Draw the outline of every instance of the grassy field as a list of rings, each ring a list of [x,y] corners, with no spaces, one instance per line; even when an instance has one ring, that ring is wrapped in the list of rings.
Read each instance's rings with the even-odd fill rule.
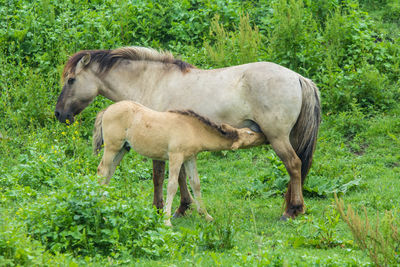
[[[398,18],[400,7],[396,0],[292,1],[143,1],[137,3],[111,1],[44,1],[33,3],[26,1],[1,1],[0,9],[0,266],[100,266],[128,265],[137,266],[368,266],[377,264],[400,264],[399,228],[400,152],[400,41]],[[288,176],[282,163],[268,146],[238,151],[204,152],[199,155],[198,165],[203,195],[208,211],[216,220],[208,224],[194,209],[187,217],[172,219],[173,228],[164,227],[162,218],[152,206],[151,161],[132,152],[125,156],[108,187],[98,186],[96,172],[101,155],[93,156],[91,146],[93,124],[96,113],[111,102],[99,96],[70,126],[57,122],[53,114],[56,101],[61,89],[60,74],[67,57],[80,49],[110,49],[126,45],[138,45],[170,50],[184,60],[202,68],[214,68],[256,61],[274,61],[313,79],[320,89],[323,109],[322,122],[312,167],[304,187],[306,214],[285,222],[280,221]],[[358,213],[363,221],[368,217],[372,225],[381,222],[377,231],[384,237],[390,235],[382,250],[369,251],[354,235],[339,213],[333,196],[334,192]],[[176,196],[173,208],[177,208],[180,200]],[[374,245],[372,233],[367,239]]]

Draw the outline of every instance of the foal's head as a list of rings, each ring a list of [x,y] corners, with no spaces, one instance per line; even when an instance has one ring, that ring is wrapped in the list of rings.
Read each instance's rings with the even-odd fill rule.
[[[64,69],[63,78],[64,83],[62,91],[58,98],[55,110],[55,117],[61,122],[66,123],[73,123],[75,114],[78,114],[91,103],[98,94],[99,83],[94,71],[90,68],[88,68],[91,62],[91,54],[84,51],[76,54],[69,60]]]
[[[233,127],[226,124],[221,124],[222,128],[227,129],[232,129],[236,130],[238,134],[238,138],[233,143],[231,149],[234,150],[241,148],[246,148],[260,145],[266,143],[266,139],[263,133],[259,132],[255,132],[248,128],[242,128],[238,129]]]

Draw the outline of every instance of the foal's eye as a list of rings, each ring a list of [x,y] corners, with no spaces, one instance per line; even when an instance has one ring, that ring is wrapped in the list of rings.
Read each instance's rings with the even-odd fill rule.
[[[74,83],[75,79],[76,78],[69,78],[68,80],[68,84],[71,85]]]

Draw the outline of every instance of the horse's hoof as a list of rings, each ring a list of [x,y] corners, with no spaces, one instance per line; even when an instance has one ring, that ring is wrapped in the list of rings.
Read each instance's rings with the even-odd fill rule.
[[[287,215],[283,214],[281,218],[279,220],[282,222],[286,222],[289,218]]]
[[[172,218],[176,218],[183,217],[183,215],[179,213],[175,212],[172,217]]]

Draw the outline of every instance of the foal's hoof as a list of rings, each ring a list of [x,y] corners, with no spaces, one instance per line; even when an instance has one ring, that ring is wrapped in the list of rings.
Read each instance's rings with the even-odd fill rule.
[[[165,220],[164,223],[166,226],[171,227],[172,227],[171,221],[169,220]]]
[[[208,214],[206,215],[205,216],[206,221],[210,222],[214,220],[213,217]]]

